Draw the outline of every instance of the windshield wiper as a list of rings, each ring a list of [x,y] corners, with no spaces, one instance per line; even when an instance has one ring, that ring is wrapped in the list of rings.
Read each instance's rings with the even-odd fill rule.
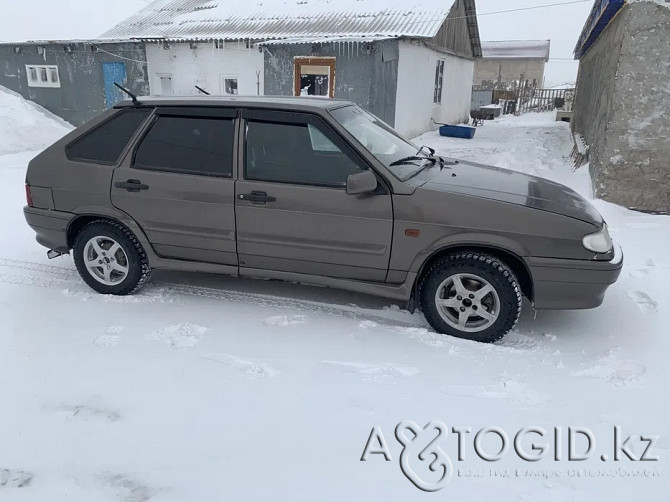
[[[395,166],[411,164],[414,162],[419,161],[428,160],[434,163],[441,160],[441,158],[435,156],[435,149],[424,145],[422,145],[418,150],[415,155],[406,157],[398,160],[390,164],[390,166]],[[427,155],[421,155],[424,149],[430,153]]]
[[[432,157],[420,156],[410,156],[403,158],[391,163],[390,166],[395,166],[411,164],[418,161],[423,161],[428,160],[434,162],[438,159]]]

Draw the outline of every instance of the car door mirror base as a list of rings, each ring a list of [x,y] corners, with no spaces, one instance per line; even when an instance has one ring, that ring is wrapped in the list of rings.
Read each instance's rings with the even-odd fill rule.
[[[372,171],[368,170],[366,171],[348,176],[346,186],[347,194],[354,195],[370,193],[375,191],[378,185],[378,181],[375,175]]]

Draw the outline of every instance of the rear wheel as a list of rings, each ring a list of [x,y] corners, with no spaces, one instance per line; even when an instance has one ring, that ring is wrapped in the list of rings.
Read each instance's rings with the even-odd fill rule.
[[[521,296],[519,284],[512,270],[496,257],[481,253],[469,252],[450,255],[436,262],[426,271],[420,290],[420,297],[423,313],[433,328],[440,333],[480,342],[491,343],[501,339],[512,329],[518,320],[521,309]]]
[[[129,230],[116,222],[105,220],[97,220],[84,226],[75,239],[73,250],[75,263],[81,277],[91,288],[102,294],[125,295],[133,293],[142,287],[149,279],[151,272],[147,256],[138,240]]]

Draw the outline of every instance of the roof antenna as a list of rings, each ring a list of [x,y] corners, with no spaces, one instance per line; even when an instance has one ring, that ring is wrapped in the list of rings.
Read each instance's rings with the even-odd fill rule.
[[[138,101],[136,96],[127,89],[122,86],[116,82],[114,82],[114,85],[130,97],[133,103],[133,106],[140,106],[140,102]]]
[[[210,95],[210,93],[205,90],[197,85],[195,85],[195,88],[199,91],[206,95]]]

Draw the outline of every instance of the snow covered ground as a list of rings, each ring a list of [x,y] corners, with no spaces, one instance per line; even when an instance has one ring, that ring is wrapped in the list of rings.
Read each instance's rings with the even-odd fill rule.
[[[670,218],[636,213],[596,200],[626,254],[625,270],[599,310],[578,312],[534,312],[527,304],[518,326],[503,342],[489,347],[432,333],[420,314],[412,315],[383,300],[328,289],[196,274],[156,273],[151,284],[136,296],[120,298],[97,295],[78,279],[70,256],[49,261],[22,218],[25,167],[37,148],[36,137],[52,140],[68,129],[0,94],[0,148],[10,145],[0,159],[0,374],[4,389],[0,406],[0,501],[50,501],[381,500],[408,500],[431,497],[442,500],[519,500],[524,501],[667,500],[669,474],[665,472],[670,436],[668,393],[670,345]],[[417,140],[453,157],[465,157],[550,178],[590,194],[587,169],[572,173],[566,157],[571,147],[568,127],[546,114],[502,119],[479,128],[475,140],[448,140],[430,132]],[[423,425],[434,419],[452,426],[471,426],[473,433],[465,437],[465,461],[458,461],[453,434],[442,445],[454,464],[453,478],[437,496],[422,493],[402,474],[399,464],[401,448],[393,429],[403,419]],[[511,438],[525,426],[562,427],[563,461],[553,461],[553,453],[537,463],[523,462],[510,450],[501,462],[485,462],[474,455],[472,435],[486,426],[501,426]],[[660,456],[660,462],[613,461],[613,427],[619,425],[625,435],[661,436],[649,456]],[[597,438],[593,460],[567,462],[567,427],[588,427]],[[372,426],[379,426],[389,446],[392,462],[376,454],[360,462]],[[424,463],[413,459],[415,471],[431,476]],[[494,453],[499,446],[494,439],[484,447]],[[17,139],[33,151],[16,151]],[[25,129],[12,126],[9,119],[27,125]]]

